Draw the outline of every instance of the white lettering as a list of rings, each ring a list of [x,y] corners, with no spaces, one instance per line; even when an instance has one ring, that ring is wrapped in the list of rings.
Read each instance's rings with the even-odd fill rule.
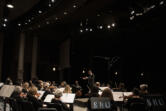
[[[150,108],[152,105],[152,104],[150,100],[150,99],[145,100],[147,101],[147,104]]]
[[[165,104],[163,99],[159,99],[158,101],[161,106]]]
[[[106,109],[110,109],[111,107],[111,106],[110,102],[105,102],[105,107]]]
[[[154,106],[158,106],[157,100],[155,99],[152,100]]]
[[[103,101],[99,102],[100,106],[99,105],[100,109],[104,109],[104,103],[102,102]]]

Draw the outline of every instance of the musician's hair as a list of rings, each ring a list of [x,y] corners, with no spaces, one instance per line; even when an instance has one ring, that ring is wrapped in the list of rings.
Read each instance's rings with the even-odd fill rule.
[[[20,94],[22,91],[22,87],[20,86],[16,86],[14,92]]]
[[[29,89],[29,94],[34,96],[35,95],[37,94],[37,89],[38,91],[37,87],[33,86]]]
[[[54,94],[55,96],[55,98],[60,98],[62,95],[62,91],[58,90],[56,90]]]
[[[70,85],[66,85],[64,90],[63,93],[72,93]]]
[[[109,97],[111,101],[112,100],[113,102],[114,98],[113,100],[113,94],[110,88],[107,88],[103,90],[101,97]]]

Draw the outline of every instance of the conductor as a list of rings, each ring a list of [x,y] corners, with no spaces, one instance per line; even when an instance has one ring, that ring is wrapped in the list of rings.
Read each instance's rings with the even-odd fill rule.
[[[87,80],[88,84],[87,82],[87,86],[89,90],[90,93],[93,88],[95,80],[95,78],[94,74],[91,69],[88,69],[87,73],[88,75],[89,76],[83,77],[83,80]]]

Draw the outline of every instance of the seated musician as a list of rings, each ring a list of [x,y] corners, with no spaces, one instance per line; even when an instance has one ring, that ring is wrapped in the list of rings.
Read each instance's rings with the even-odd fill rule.
[[[58,104],[58,106],[61,106],[61,110],[64,111],[69,111],[70,110],[68,106],[64,103],[63,104],[61,100],[62,92],[60,90],[56,90],[54,94],[55,96],[54,100],[53,98],[51,102],[52,103]],[[56,106],[55,107],[56,109]]]
[[[121,82],[120,82],[118,87],[120,91],[125,92],[127,91],[125,87],[125,83]]]
[[[66,88],[64,87],[68,84],[67,83],[66,81],[62,81],[60,84],[59,88]]]
[[[109,97],[111,101],[114,101],[113,96],[113,94],[110,88],[105,88],[107,89],[104,89],[101,95],[101,97]]]
[[[22,91],[23,89],[23,92],[28,93],[29,89],[29,84],[30,83],[27,82],[23,83],[22,87],[23,87]]]
[[[43,102],[42,101],[38,99],[40,95],[37,93],[37,87],[34,86],[30,88],[29,91],[29,92],[27,97],[28,101],[32,102],[33,106],[34,106],[35,110],[36,111],[39,109],[37,108],[43,107]]]
[[[53,94],[54,94],[57,89],[57,87],[55,86],[50,86],[49,89],[50,93]]]
[[[139,89],[138,88],[134,88],[132,92],[134,93],[128,96],[124,97],[126,105],[125,103],[125,106],[129,109],[131,109],[131,104],[136,103],[140,103],[145,104],[145,102],[143,98],[141,97],[140,96]]]
[[[76,94],[76,98],[80,98],[82,95],[82,88],[79,83],[77,79],[72,86],[72,92]]]
[[[27,95],[26,94],[22,92],[22,87],[20,86],[16,86],[15,90],[14,91],[11,96],[11,98],[18,100],[22,100],[22,99],[26,98]]]
[[[101,87],[100,82],[96,82],[95,84],[98,88]]]
[[[70,85],[66,85],[64,90],[63,93],[72,93],[72,91]]]
[[[136,98],[140,98],[139,88],[138,90],[138,88],[134,88],[132,91],[132,94],[128,96],[124,96],[125,101],[126,100]]]
[[[145,95],[149,94],[148,89],[148,85],[146,84],[141,84],[140,87],[140,95],[144,96]]]
[[[44,87],[43,91],[45,91],[42,97],[41,96],[41,100],[44,100],[48,94],[53,94],[55,92],[56,88],[55,86],[49,86],[48,83],[45,83],[45,87]],[[47,84],[47,85],[46,86],[46,84]]]

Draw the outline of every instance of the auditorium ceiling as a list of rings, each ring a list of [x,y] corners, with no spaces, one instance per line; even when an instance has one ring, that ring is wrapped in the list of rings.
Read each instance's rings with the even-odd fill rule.
[[[90,36],[94,36],[92,40],[96,37],[96,41],[98,36],[117,36],[116,41],[111,44],[121,43],[120,41],[126,40],[126,42],[132,41],[134,36],[135,41],[132,45],[138,46],[139,41],[145,40],[144,45],[151,38],[155,39],[158,34],[160,35],[165,32],[163,28],[162,28],[165,24],[165,18],[164,14],[166,10],[166,5],[165,0],[131,0],[73,0],[23,0],[25,1],[19,0],[13,0],[13,5],[14,3],[15,8],[8,10],[10,11],[5,11],[5,15],[9,20],[9,26],[6,28],[16,29],[30,33],[35,33],[42,39],[50,39],[61,41],[65,39],[65,37],[76,36],[80,37],[85,35],[84,40]],[[102,39],[103,42],[107,41],[107,37]],[[123,35],[124,37],[126,33],[126,38],[121,38]],[[156,34],[149,34],[153,32]],[[101,40],[99,38],[99,43]],[[145,39],[144,34],[146,37]],[[95,43],[98,44],[98,42]]]
[[[162,15],[165,11],[165,1],[163,0],[150,0],[152,1],[146,0],[148,1],[142,0],[109,0],[34,0],[13,0],[13,3],[15,7],[12,9],[7,10],[4,15],[9,19],[9,21],[22,30],[32,31],[37,30],[45,29],[47,30],[49,28],[55,32],[54,28],[57,27],[77,27],[78,29],[78,23],[80,26],[81,22],[84,26],[84,23],[90,25],[108,25],[112,23],[112,22],[116,22],[118,26],[122,28],[124,30],[131,30],[133,29],[133,24],[129,24],[135,22],[134,26],[136,26],[134,28],[141,28],[142,31],[144,29],[142,28],[147,28],[151,27],[152,23],[156,23],[161,20]],[[143,25],[145,27],[142,27],[142,23]]]

